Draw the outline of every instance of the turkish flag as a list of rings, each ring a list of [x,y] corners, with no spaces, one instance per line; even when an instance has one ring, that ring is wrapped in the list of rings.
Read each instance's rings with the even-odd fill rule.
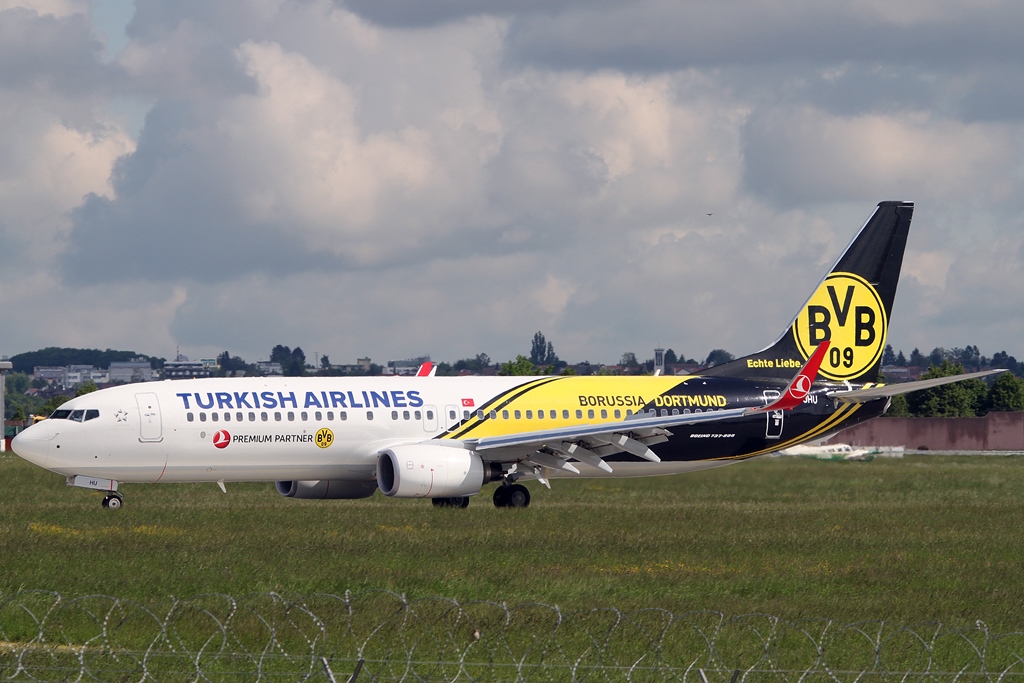
[[[462,406],[465,407],[474,407],[474,400],[471,398],[463,398],[462,401]]]

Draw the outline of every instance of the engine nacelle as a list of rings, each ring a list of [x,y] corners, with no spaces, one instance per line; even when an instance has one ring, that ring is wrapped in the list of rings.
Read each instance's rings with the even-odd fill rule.
[[[393,447],[380,452],[377,468],[377,483],[381,491],[388,496],[406,498],[443,498],[473,495],[479,492],[485,482],[492,480],[491,467],[485,464],[477,453],[460,448],[429,444],[413,444]]]
[[[356,499],[372,496],[377,487],[376,482],[372,481],[330,480],[313,480],[309,481],[275,481],[276,490],[283,496],[302,499]]]

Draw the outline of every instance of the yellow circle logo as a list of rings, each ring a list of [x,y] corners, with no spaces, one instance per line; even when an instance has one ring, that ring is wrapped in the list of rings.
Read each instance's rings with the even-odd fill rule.
[[[831,340],[831,346],[819,372],[822,377],[839,381],[857,378],[874,365],[882,355],[887,333],[887,320],[884,307],[875,289],[860,276],[849,273],[832,273],[825,280],[798,316],[793,326],[793,336],[801,353],[806,359],[822,341]]]
[[[328,428],[322,428],[315,434],[315,443],[320,448],[327,448],[334,442],[334,436],[332,431]]]

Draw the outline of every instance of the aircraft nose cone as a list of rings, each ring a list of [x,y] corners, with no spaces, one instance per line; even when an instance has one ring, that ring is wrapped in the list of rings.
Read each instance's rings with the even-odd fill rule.
[[[15,436],[11,443],[12,449],[20,457],[42,467],[46,467],[49,453],[49,429],[45,422],[31,426]]]

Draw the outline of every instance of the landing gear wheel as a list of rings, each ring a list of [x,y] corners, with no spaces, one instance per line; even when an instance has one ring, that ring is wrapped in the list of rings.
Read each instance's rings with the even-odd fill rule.
[[[496,508],[501,508],[508,507],[508,486],[504,485],[500,485],[495,490],[493,494],[493,502]]]
[[[530,494],[528,489],[524,486],[520,484],[513,484],[511,485],[502,485],[495,489],[493,496],[493,500],[495,507],[502,508],[508,507],[523,508],[528,507],[530,502]]]
[[[525,508],[529,506],[531,497],[528,489],[523,484],[515,484],[510,486],[507,496],[508,503],[510,507],[521,508]]]
[[[102,507],[116,510],[121,508],[123,504],[122,496],[115,494],[112,494],[105,496],[102,502]]]
[[[462,497],[436,498],[431,499],[434,507],[466,508],[469,504],[469,498],[467,495]]]

